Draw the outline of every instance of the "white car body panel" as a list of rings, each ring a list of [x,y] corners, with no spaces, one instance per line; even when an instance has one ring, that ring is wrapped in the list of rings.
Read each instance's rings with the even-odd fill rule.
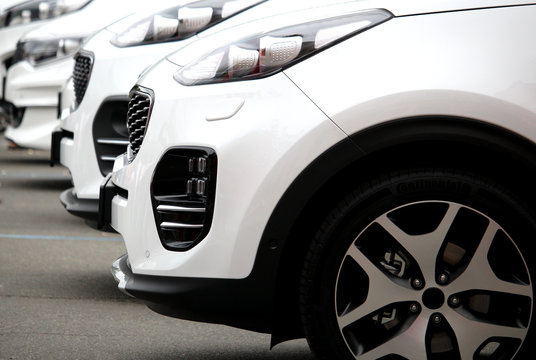
[[[379,123],[407,117],[437,114],[451,116],[467,117],[488,122],[524,135],[532,141],[536,141],[536,102],[525,94],[536,91],[536,74],[535,70],[536,48],[529,45],[527,34],[535,34],[536,26],[530,21],[511,22],[512,17],[534,19],[536,15],[536,6],[495,9],[438,14],[412,18],[396,18],[350,39],[286,70],[286,74],[334,121],[349,135]],[[460,38],[464,38],[466,45],[463,55],[456,50]],[[496,42],[509,45],[497,55]],[[468,68],[466,63],[479,64],[478,68]],[[420,37],[418,42],[411,40],[419,32]],[[334,58],[338,59],[337,66],[331,66]],[[347,91],[331,91],[334,89],[346,89]],[[359,49],[368,49],[361,54]]]

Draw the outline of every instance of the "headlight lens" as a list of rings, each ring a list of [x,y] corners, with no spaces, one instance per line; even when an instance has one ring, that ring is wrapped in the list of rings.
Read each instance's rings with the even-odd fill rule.
[[[182,6],[173,7],[153,15],[137,22],[113,38],[111,42],[116,46],[123,47],[186,39],[210,27],[223,20],[267,0],[201,0]]]
[[[33,65],[37,65],[55,59],[73,55],[79,48],[85,38],[79,37],[68,37],[70,38],[52,39],[19,41],[17,44],[17,48],[13,59],[13,63],[26,60]]]
[[[31,0],[9,8],[0,15],[0,28],[21,24],[26,24],[34,21],[47,19],[55,17],[77,10],[81,8],[92,0]]]
[[[294,25],[262,33],[222,47],[195,61],[175,73],[174,78],[183,85],[193,85],[252,79],[269,76],[341,41],[390,19],[393,15],[386,10],[378,9],[373,9],[336,17]]]

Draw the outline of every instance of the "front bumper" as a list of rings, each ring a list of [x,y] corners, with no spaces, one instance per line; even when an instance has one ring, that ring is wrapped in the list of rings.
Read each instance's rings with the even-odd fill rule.
[[[244,279],[252,273],[264,228],[279,200],[296,177],[318,156],[335,144],[347,137],[282,73],[261,80],[191,87],[182,86],[171,77],[178,67],[168,62],[163,62],[149,72],[140,85],[154,90],[155,100],[150,121],[140,150],[131,163],[122,158],[116,160],[111,181],[117,188],[124,189],[128,196],[114,195],[108,202],[111,225],[124,237],[133,273],[138,274],[173,277]],[[203,147],[213,149],[218,159],[218,172],[215,189],[214,210],[209,232],[198,244],[188,251],[174,251],[164,248],[154,214],[151,192],[154,173],[162,157],[172,148],[185,147]]]
[[[52,133],[59,125],[59,121],[56,117],[57,113],[56,107],[29,107],[24,110],[20,125],[18,127],[8,126],[5,132],[5,137],[21,147],[50,151]]]
[[[237,280],[227,279],[192,278],[183,278],[134,274],[130,266],[126,253],[113,263],[111,271],[119,289],[126,294],[142,300],[152,310],[163,315],[200,322],[217,323],[265,333],[272,333],[273,310],[273,289],[264,286],[265,282],[255,276]]]
[[[60,201],[68,212],[76,216],[92,221],[97,221],[99,208],[99,203],[98,199],[82,199],[78,198],[74,189],[75,188],[69,188],[60,194]]]

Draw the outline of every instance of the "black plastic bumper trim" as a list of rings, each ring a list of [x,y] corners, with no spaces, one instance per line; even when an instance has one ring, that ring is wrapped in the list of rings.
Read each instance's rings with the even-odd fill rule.
[[[98,210],[98,199],[82,199],[78,198],[74,191],[74,188],[70,188],[61,193],[60,197],[60,201],[68,212],[74,215],[85,219],[94,221],[97,220]]]
[[[111,222],[111,204],[112,200],[116,193],[114,184],[111,180],[111,173],[106,176],[106,177],[101,184],[100,189],[98,207],[97,228],[101,229],[110,224]]]
[[[204,278],[170,277],[134,274],[127,263],[128,255],[123,255],[118,262],[119,268],[125,280],[124,291],[137,298],[144,301],[149,308],[158,313],[168,316],[200,322],[217,323],[265,333],[271,332],[272,323],[271,308],[271,298],[264,296],[263,291],[256,291],[260,284],[250,277],[243,279],[220,279]]]
[[[50,165],[53,166],[60,163],[61,144],[62,138],[67,138],[74,139],[74,133],[66,130],[61,129],[55,131],[52,133],[51,142]]]

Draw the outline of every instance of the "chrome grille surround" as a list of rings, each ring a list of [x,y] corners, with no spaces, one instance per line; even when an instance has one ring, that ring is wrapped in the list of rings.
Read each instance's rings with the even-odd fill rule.
[[[93,53],[86,51],[80,51],[74,56],[75,62],[72,76],[73,80],[75,95],[75,106],[78,107],[82,101],[85,95],[89,82],[92,70],[94,59]]]
[[[128,159],[130,163],[133,160],[139,151],[141,146],[148,126],[154,100],[154,94],[152,90],[139,86],[135,86],[130,93],[130,100],[128,105],[127,120],[127,126],[129,138],[129,144],[127,149]]]

